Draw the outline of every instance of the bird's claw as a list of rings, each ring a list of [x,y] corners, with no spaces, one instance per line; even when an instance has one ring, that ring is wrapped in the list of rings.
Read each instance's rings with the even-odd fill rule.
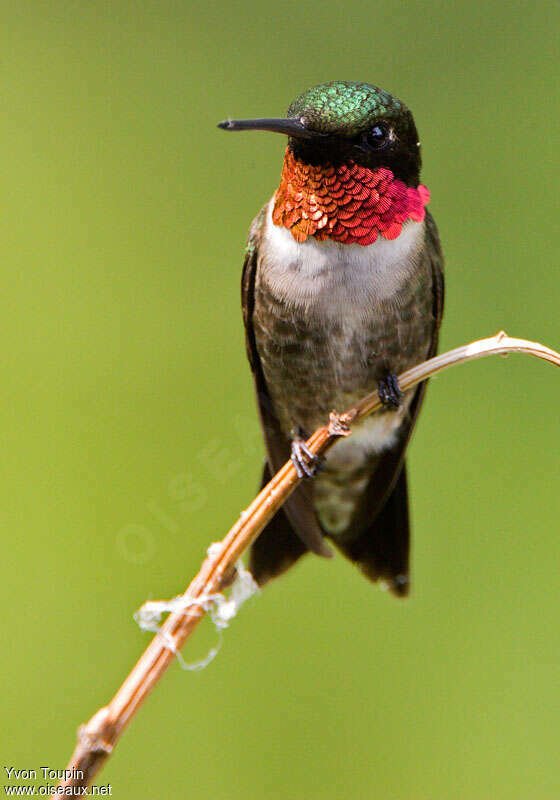
[[[402,405],[403,393],[399,385],[398,379],[396,375],[391,373],[384,379],[379,381],[378,388],[379,397],[384,407],[389,409],[396,410]]]
[[[313,477],[322,466],[322,459],[318,456],[312,453],[306,445],[304,439],[297,437],[292,440],[291,447],[291,459],[294,465],[297,474],[300,479]]]

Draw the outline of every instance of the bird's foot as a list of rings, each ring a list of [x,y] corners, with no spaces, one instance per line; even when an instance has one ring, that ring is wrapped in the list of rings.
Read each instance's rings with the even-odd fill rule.
[[[403,393],[399,385],[398,379],[396,375],[390,372],[385,379],[379,381],[378,388],[379,397],[384,407],[393,410],[398,410],[402,403],[403,397]]]
[[[291,459],[295,467],[298,478],[312,478],[322,467],[323,463],[320,457],[312,453],[306,445],[305,440],[298,435],[292,440],[291,447]]]

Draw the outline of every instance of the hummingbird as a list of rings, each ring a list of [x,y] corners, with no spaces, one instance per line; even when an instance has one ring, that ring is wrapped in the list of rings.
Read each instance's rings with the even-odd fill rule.
[[[279,187],[251,224],[242,275],[242,304],[247,352],[253,376],[266,449],[262,486],[291,457],[299,476],[305,478],[270,522],[252,546],[249,568],[260,586],[284,572],[308,551],[329,558],[333,553],[329,541],[372,581],[382,581],[396,596],[408,595],[410,536],[405,452],[425,394],[425,383],[403,394],[396,375],[435,354],[443,307],[443,259],[436,224],[427,209],[429,190],[419,182],[421,164],[420,143],[412,114],[404,103],[379,87],[362,82],[334,81],[310,88],[291,102],[286,117],[223,121],[218,127],[231,131],[270,131],[288,136]],[[331,410],[344,411],[368,393],[378,390],[383,408],[353,427],[352,436],[338,440],[321,462],[305,447],[305,439],[328,419]]]

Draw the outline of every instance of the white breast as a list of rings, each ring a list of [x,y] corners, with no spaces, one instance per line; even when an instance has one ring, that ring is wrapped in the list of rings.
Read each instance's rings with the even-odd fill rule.
[[[329,239],[320,241],[312,237],[301,243],[297,242],[286,228],[272,224],[273,197],[268,207],[263,240],[263,250],[266,255],[263,269],[265,280],[277,295],[294,305],[303,305],[310,309],[334,314],[347,318],[354,313],[360,314],[373,303],[394,302],[399,290],[409,279],[415,268],[415,253],[419,252],[424,238],[424,224],[410,220],[406,222],[399,237],[393,240],[385,240],[380,236],[372,245],[344,244]]]

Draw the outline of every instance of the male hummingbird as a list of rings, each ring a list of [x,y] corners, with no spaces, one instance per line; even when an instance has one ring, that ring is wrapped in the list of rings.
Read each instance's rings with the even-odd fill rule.
[[[409,593],[409,524],[405,451],[423,399],[425,384],[403,394],[395,376],[436,353],[443,303],[443,261],[435,222],[425,207],[429,200],[428,189],[419,183],[420,145],[412,114],[403,102],[378,87],[358,82],[335,81],[314,87],[301,94],[289,107],[286,118],[225,121],[218,126],[227,130],[263,130],[285,134],[288,138],[279,187],[251,225],[242,278],[242,302],[248,355],[253,373],[267,453],[263,485],[291,455],[300,476],[313,475],[318,467],[303,440],[327,421],[330,410],[344,411],[367,393],[378,389],[384,408],[355,426],[351,436],[337,441],[313,481],[303,481],[257,539],[251,550],[250,569],[260,585],[283,572],[308,550],[323,556],[333,554],[324,539],[328,539],[372,580],[382,579],[397,596]]]

